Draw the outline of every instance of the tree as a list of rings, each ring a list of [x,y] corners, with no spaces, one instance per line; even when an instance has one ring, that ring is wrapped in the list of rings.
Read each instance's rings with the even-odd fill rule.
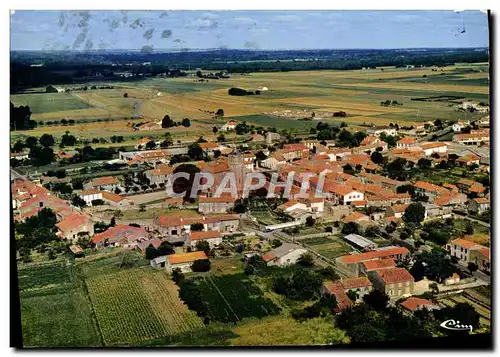
[[[202,231],[204,229],[204,225],[201,223],[192,223],[190,227],[191,231]]]
[[[182,126],[187,127],[185,128],[190,127],[191,124],[190,119],[186,118],[185,117],[182,121]]]
[[[32,165],[37,166],[44,166],[49,164],[54,161],[55,157],[53,149],[48,147],[42,147],[36,146],[30,150],[29,155],[30,160]]]
[[[306,225],[310,227],[314,226],[314,225],[316,221],[312,216],[308,216],[306,219]]]
[[[32,149],[36,147],[38,143],[38,139],[37,138],[33,136],[29,136],[25,141],[25,146],[28,148]]]
[[[217,126],[214,126],[212,130],[212,131],[215,135],[218,131],[218,130]]]
[[[471,274],[471,275],[476,271],[478,270],[478,266],[474,263],[473,262],[469,262],[467,266],[467,268]]]
[[[224,117],[224,113],[223,109],[218,109],[216,113],[216,116],[221,119]]]
[[[310,300],[318,296],[322,281],[321,275],[314,271],[301,267],[289,275],[279,275],[273,279],[273,290],[280,295],[284,295],[293,300],[302,301]]]
[[[417,165],[421,170],[427,170],[431,168],[432,162],[431,160],[423,158],[422,158],[418,160]]]
[[[75,136],[69,134],[69,131],[66,131],[64,135],[62,135],[61,139],[61,143],[62,147],[69,146],[75,146],[77,142],[77,140]]]
[[[357,302],[358,296],[358,292],[354,290],[349,290],[346,294],[349,298],[350,300],[355,302],[356,300]]]
[[[128,93],[124,93],[123,96],[124,98],[128,98]]]
[[[172,280],[179,286],[181,285],[185,278],[184,274],[182,272],[179,268],[176,268],[172,270]]]
[[[335,281],[340,279],[340,277],[333,267],[329,266],[320,270],[319,273],[323,278],[324,279]]]
[[[39,142],[41,146],[48,147],[53,146],[55,143],[54,137],[52,135],[48,134],[44,134],[39,138]]]
[[[156,146],[156,144],[154,140],[150,140],[152,141],[147,142],[145,146],[145,147],[147,150],[151,150],[155,148]]]
[[[146,248],[145,253],[145,257],[147,260],[151,260],[157,257],[158,256],[157,251],[157,249],[151,244]]]
[[[86,207],[87,205],[86,201],[81,198],[80,196],[76,195],[71,200],[72,205],[79,207]]]
[[[406,222],[412,222],[418,225],[424,220],[425,216],[425,207],[419,202],[415,202],[417,203],[412,203],[408,205],[402,218]]]
[[[301,255],[297,261],[297,265],[298,264],[305,267],[312,267],[314,264],[314,259],[311,253],[305,253]]]
[[[384,158],[382,154],[378,151],[376,151],[371,154],[370,159],[376,164],[382,164],[384,160]]]
[[[386,294],[376,289],[375,289],[370,292],[370,293],[363,296],[363,300],[367,305],[375,310],[385,310],[390,299]]]
[[[119,195],[122,191],[120,188],[116,187],[114,191],[115,194]]]
[[[218,142],[225,142],[225,136],[222,134],[218,136],[217,139]]]
[[[162,120],[162,125],[161,123],[162,128],[169,128],[175,126],[175,124],[173,120],[171,119],[169,115],[165,115],[163,119]]]
[[[276,248],[282,245],[283,244],[281,240],[277,239],[273,239],[271,242],[271,244],[272,248]]]
[[[157,249],[157,252],[158,256],[163,256],[168,255],[176,253],[175,252],[173,245],[169,242],[165,241],[164,243],[163,241]]]
[[[359,232],[359,224],[356,222],[349,222],[345,224],[344,225],[341,232],[346,235],[351,234],[358,234]]]
[[[14,144],[12,148],[12,151],[16,153],[18,153],[22,151],[25,147],[25,145],[21,140],[17,140]]]
[[[116,218],[113,216],[110,221],[110,222],[109,226],[112,227],[116,226]]]
[[[474,226],[471,222],[467,220],[465,226],[465,234],[470,235],[474,234]]]
[[[206,272],[210,270],[211,263],[210,262],[208,259],[198,259],[200,260],[195,260],[192,265],[191,268],[193,272]]]
[[[438,119],[434,122],[434,127],[435,125],[438,129],[442,129],[443,128],[443,124],[441,120],[439,119]]]
[[[200,143],[193,143],[188,146],[188,154],[190,158],[194,161],[196,161],[203,160],[204,154],[203,150],[202,149],[199,144]]]
[[[205,252],[208,256],[211,250],[210,245],[207,241],[203,240],[198,240],[200,241],[197,241],[195,246],[197,251],[201,251]]]

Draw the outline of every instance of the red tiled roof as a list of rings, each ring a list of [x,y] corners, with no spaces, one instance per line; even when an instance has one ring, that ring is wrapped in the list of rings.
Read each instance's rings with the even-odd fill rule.
[[[422,190],[433,192],[437,192],[446,193],[449,191],[443,187],[427,182],[423,181],[417,181],[414,185],[414,187],[424,189]]]
[[[388,259],[373,260],[367,261],[362,263],[366,269],[367,271],[392,267],[395,267],[395,263],[393,259],[388,258]]]
[[[205,143],[200,143],[200,148],[205,149],[214,149],[219,147],[220,145],[214,142],[203,142]]]
[[[117,241],[123,238],[134,240],[142,238],[147,238],[148,236],[147,232],[143,228],[120,224],[116,226],[109,228],[105,231],[96,235],[92,239],[92,243],[96,244],[107,239],[112,242]]]
[[[102,191],[102,198],[108,200],[112,201],[117,203],[122,201],[126,199],[126,198],[116,194],[110,192],[104,191]]]
[[[406,208],[410,205],[406,204],[399,204],[401,205],[396,205],[390,206],[390,207],[394,213],[400,213],[405,212]]]
[[[353,213],[343,219],[342,221],[345,223],[356,221],[363,219],[369,219],[369,217],[359,212],[355,211]]]
[[[79,227],[83,225],[84,225],[86,220],[84,216],[78,213],[75,213],[65,218],[58,223],[56,225],[57,228],[63,232],[65,232]]]
[[[103,176],[105,177],[100,177],[93,179],[90,183],[93,187],[105,185],[118,184],[119,182],[119,180],[114,176]]]
[[[401,139],[397,142],[399,143],[404,144],[412,144],[416,143],[416,140],[413,138],[409,137],[405,137]]]
[[[379,270],[375,270],[375,274],[376,274],[383,280],[385,284],[390,284],[409,281],[414,281],[414,277],[404,268],[400,268],[394,267],[396,268],[385,269]]]
[[[231,194],[223,194],[219,197],[210,197],[200,196],[199,199],[199,203],[234,203],[236,200],[236,198],[232,197]]]
[[[276,258],[275,257],[272,253],[268,252],[263,254],[262,253],[262,257],[263,261],[267,262],[271,261]]]
[[[101,191],[94,189],[90,189],[86,190],[82,190],[79,194],[79,196],[93,195],[101,193]]]
[[[486,258],[489,260],[490,260],[490,248],[482,248],[484,249],[480,249],[479,252],[480,253]]]
[[[395,255],[404,254],[409,254],[409,250],[404,247],[395,247],[393,248],[385,249],[381,250],[368,252],[357,254],[343,256],[338,258],[344,263],[347,264],[360,263],[364,261],[382,258],[383,257],[387,257]]]
[[[430,301],[426,299],[414,297],[410,297],[400,304],[402,305],[401,306],[406,309],[412,312],[413,312],[423,306],[433,306],[434,304]]]
[[[465,248],[471,248],[477,245],[476,243],[463,239],[459,238],[450,242],[450,244],[454,244]]]
[[[191,231],[190,234],[190,238],[192,241],[197,240],[205,240],[219,238],[221,235],[219,231]]]
[[[474,198],[473,200],[479,204],[489,204],[489,200],[485,198]]]
[[[342,285],[344,289],[355,289],[363,287],[369,287],[373,285],[367,277],[358,277],[356,278],[341,279],[341,285]]]
[[[323,285],[331,294],[335,296],[337,305],[334,311],[339,312],[353,304],[349,297],[345,294],[344,288],[339,280],[335,281],[328,281],[323,283]]]
[[[196,260],[204,260],[209,258],[206,255],[203,251],[195,251],[197,252],[181,253],[168,255],[167,258],[168,262],[172,265],[177,264],[193,262]]]

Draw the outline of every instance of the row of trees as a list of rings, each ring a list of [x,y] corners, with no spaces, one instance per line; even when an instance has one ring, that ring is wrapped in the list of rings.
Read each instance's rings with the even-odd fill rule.
[[[175,121],[171,119],[169,115],[165,115],[163,119],[161,124],[162,128],[169,128],[179,126],[187,127],[186,128],[191,126],[191,123],[189,118],[185,118],[181,120],[183,121],[177,122],[175,122]]]

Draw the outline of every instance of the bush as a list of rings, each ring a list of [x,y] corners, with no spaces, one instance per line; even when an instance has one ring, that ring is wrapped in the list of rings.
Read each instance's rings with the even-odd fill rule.
[[[192,267],[192,271],[195,272],[206,272],[210,270],[210,266],[211,264],[209,260],[207,259],[201,259],[193,262]]]

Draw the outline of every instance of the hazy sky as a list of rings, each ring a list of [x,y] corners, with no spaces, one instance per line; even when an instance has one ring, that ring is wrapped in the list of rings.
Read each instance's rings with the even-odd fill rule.
[[[11,50],[70,49],[140,49],[145,46],[150,49],[211,48],[223,47],[240,49],[245,48],[257,49],[384,48],[449,47],[488,47],[488,24],[487,15],[479,11],[467,11],[458,13],[453,11],[165,11],[15,11],[11,16]],[[465,33],[460,33],[465,26]]]

